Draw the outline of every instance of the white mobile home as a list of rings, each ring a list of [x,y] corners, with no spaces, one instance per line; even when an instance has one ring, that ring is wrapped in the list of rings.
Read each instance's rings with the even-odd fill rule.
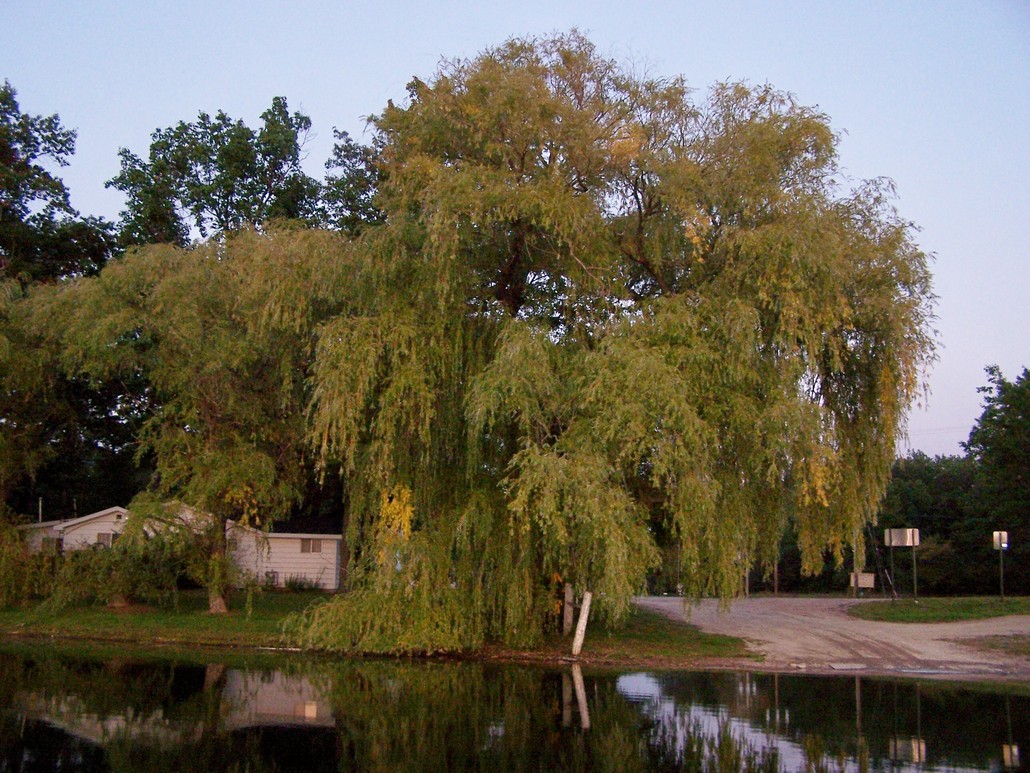
[[[230,556],[242,574],[264,584],[283,588],[292,577],[326,590],[338,589],[342,539],[340,535],[296,533],[267,533],[229,521],[227,528]],[[130,516],[129,510],[119,507],[114,507],[74,519],[42,522],[20,526],[30,550],[37,551],[47,549],[59,551],[79,550],[95,545],[110,547],[121,532]],[[187,511],[192,519],[198,517],[191,511]]]
[[[38,551],[43,549],[68,550],[78,550],[94,545],[111,546],[124,527],[130,513],[122,507],[112,507],[101,511],[76,518],[23,525],[17,528],[25,533],[26,542],[31,550]]]

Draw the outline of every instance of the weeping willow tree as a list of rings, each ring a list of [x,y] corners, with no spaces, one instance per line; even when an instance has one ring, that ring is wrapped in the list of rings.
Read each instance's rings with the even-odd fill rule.
[[[34,327],[57,352],[62,371],[86,382],[146,381],[144,392],[126,392],[124,400],[144,400],[137,450],[152,460],[156,470],[149,489],[130,504],[135,520],[166,521],[166,528],[180,532],[185,513],[197,578],[208,588],[211,612],[224,612],[234,567],[227,557],[226,524],[228,519],[260,529],[287,515],[303,496],[312,465],[306,418],[317,326],[346,305],[345,287],[349,264],[345,242],[339,234],[273,226],[261,232],[246,229],[188,249],[167,245],[149,245],[110,263],[98,276],[35,290],[27,300]]]
[[[932,295],[926,257],[912,241],[912,226],[895,214],[889,183],[874,181],[847,188],[836,157],[837,138],[824,115],[771,88],[721,83],[697,101],[682,79],[641,78],[603,57],[578,32],[552,38],[512,40],[471,60],[445,62],[430,82],[412,81],[406,106],[391,104],[373,121],[381,150],[380,203],[386,222],[363,235],[355,306],[323,327],[315,356],[310,430],[323,464],[342,468],[350,496],[355,592],[312,611],[305,622],[308,644],[380,651],[471,647],[488,637],[518,644],[536,639],[553,618],[555,581],[593,592],[601,617],[617,621],[657,560],[656,534],[681,545],[683,583],[691,595],[737,594],[744,565],[773,563],[787,519],[794,519],[807,570],[821,567],[826,548],[838,555],[873,515],[886,483],[906,408],[920,390],[921,369],[933,356]],[[402,529],[386,503],[400,490],[410,509]]]

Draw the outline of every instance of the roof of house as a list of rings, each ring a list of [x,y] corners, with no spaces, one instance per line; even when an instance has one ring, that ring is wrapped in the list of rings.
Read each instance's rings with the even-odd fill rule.
[[[128,516],[130,512],[121,507],[117,506],[76,518],[61,522],[56,527],[60,532],[112,514],[119,514],[123,516]]]
[[[65,518],[60,520],[55,520],[41,521],[22,524],[17,525],[15,528],[22,530],[30,530],[34,529],[55,527],[66,522]]]
[[[120,513],[124,516],[129,515],[129,511],[117,506],[76,518],[42,521],[18,525],[16,528],[24,530],[28,530],[44,528],[53,528],[62,531],[69,527],[73,527],[96,519],[105,516],[116,513]]]

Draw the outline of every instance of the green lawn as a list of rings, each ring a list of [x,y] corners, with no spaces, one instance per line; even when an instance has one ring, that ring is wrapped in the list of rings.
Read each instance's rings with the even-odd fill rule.
[[[921,623],[954,622],[1017,614],[1030,614],[1030,597],[1008,597],[1003,605],[999,597],[934,597],[932,598],[908,599],[868,602],[849,606],[849,615],[866,620],[888,622]]]
[[[733,637],[703,633],[695,626],[673,620],[651,610],[633,608],[624,627],[612,632],[596,626],[588,627],[581,657],[593,664],[645,664],[657,667],[680,667],[697,664],[707,659],[749,657],[744,641]],[[549,639],[540,647],[531,651],[514,651],[491,645],[485,649],[486,655],[495,657],[558,660],[570,658],[571,638],[555,637]]]
[[[132,607],[122,610],[99,606],[71,607],[54,612],[39,604],[28,608],[0,610],[0,635],[51,636],[149,644],[185,644],[201,646],[277,646],[283,643],[280,627],[286,615],[301,610],[325,595],[317,592],[286,593],[282,592],[254,593],[251,613],[247,615],[244,595],[238,593],[231,601],[232,611],[227,615],[207,615],[207,597],[205,591],[188,591],[179,594],[179,609],[156,607]]]
[[[207,600],[204,591],[181,592],[178,611],[156,607],[133,607],[121,610],[100,606],[73,607],[54,612],[38,605],[27,608],[0,610],[0,637],[41,636],[141,645],[177,645],[181,647],[266,647],[287,645],[281,634],[281,622],[289,615],[326,596],[316,592],[291,593],[269,592],[255,594],[249,617],[244,608],[244,597],[239,594],[233,599],[233,611],[223,617],[206,614]],[[613,632],[593,625],[589,628],[581,657],[595,663],[647,663],[671,666],[695,663],[708,658],[747,657],[745,642],[731,637],[703,634],[695,627],[646,610],[634,609],[625,627]],[[554,637],[532,651],[518,651],[491,645],[483,651],[487,657],[542,660],[558,660],[570,658],[570,640]]]

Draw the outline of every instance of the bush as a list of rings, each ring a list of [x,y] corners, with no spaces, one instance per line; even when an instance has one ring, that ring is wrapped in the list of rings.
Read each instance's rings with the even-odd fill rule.
[[[319,581],[316,579],[312,579],[302,575],[291,575],[286,578],[284,585],[285,589],[291,592],[300,592],[316,590],[320,589]]]
[[[118,605],[134,601],[165,603],[175,603],[178,579],[184,574],[184,560],[176,544],[160,535],[139,534],[121,538],[110,548],[95,546],[88,549],[67,552],[61,559],[51,596],[51,603],[61,606],[93,602]]]
[[[0,608],[48,596],[53,592],[55,576],[61,561],[60,554],[50,551],[35,553],[30,551],[22,534],[4,518],[5,513],[0,512]]]

